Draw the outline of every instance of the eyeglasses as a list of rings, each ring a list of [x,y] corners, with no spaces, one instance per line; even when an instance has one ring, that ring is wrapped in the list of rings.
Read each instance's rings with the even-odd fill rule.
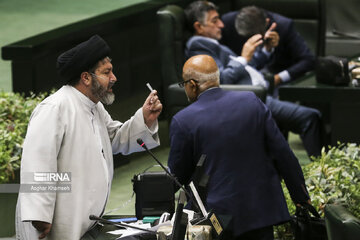
[[[200,81],[193,79],[188,79],[190,80],[181,81],[183,82],[178,83],[179,87],[182,88],[184,87],[186,83],[190,82],[191,80],[197,83]]]

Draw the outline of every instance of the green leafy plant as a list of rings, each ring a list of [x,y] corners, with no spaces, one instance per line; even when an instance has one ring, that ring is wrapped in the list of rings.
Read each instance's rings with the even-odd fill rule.
[[[321,157],[313,158],[313,162],[302,167],[306,183],[313,206],[318,210],[320,215],[324,217],[324,208],[326,204],[342,204],[357,217],[360,218],[360,146],[352,143],[344,144],[338,143],[338,146],[330,148],[326,153],[323,148]],[[285,224],[275,228],[275,236],[279,239],[293,239],[292,236],[289,224]],[[282,185],[289,209],[291,214],[295,214],[295,207],[284,184]]]
[[[314,162],[304,167],[303,170],[306,177],[306,184],[308,188],[313,205],[319,209],[319,213],[323,215],[323,210],[326,204],[333,204],[333,203],[345,205],[355,216],[360,217],[360,146],[353,144],[341,144],[339,142],[337,147],[333,147],[326,153],[323,151],[321,157],[314,158]]]
[[[19,169],[23,142],[25,136],[28,123],[30,116],[36,105],[44,99],[48,94],[44,93],[36,95],[32,93],[30,97],[25,97],[22,95],[17,93],[0,91],[0,183],[7,183],[15,178],[14,172]]]

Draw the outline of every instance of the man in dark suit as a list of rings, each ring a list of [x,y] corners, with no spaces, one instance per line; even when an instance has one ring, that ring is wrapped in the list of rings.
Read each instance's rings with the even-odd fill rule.
[[[182,184],[190,184],[197,162],[202,154],[206,154],[205,171],[209,176],[206,204],[207,209],[211,209],[218,215],[232,215],[232,221],[223,239],[273,239],[273,225],[288,221],[290,218],[280,182],[280,175],[284,180],[293,200],[297,205],[309,201],[309,196],[306,189],[302,171],[297,160],[273,119],[270,110],[251,92],[225,91],[219,88],[219,70],[213,58],[207,55],[198,55],[188,59],[183,68],[183,81],[179,85],[184,87],[189,100],[194,103],[179,112],[173,117],[170,127],[170,134],[171,148],[168,161],[169,168]]]
[[[304,40],[295,29],[292,20],[281,15],[253,6],[243,7],[240,11],[229,12],[221,17],[225,26],[222,30],[222,37],[221,42],[227,46],[240,56],[244,45],[249,38],[256,34],[261,34],[264,38],[266,42],[271,41],[277,37],[278,44],[272,48],[258,48],[254,56],[255,59],[260,52],[267,54],[267,61],[258,62],[254,61],[254,67],[259,70],[273,74],[275,86],[281,83],[285,83],[291,80],[295,79],[314,68],[314,62],[315,58]],[[269,33],[266,28],[273,27]]]
[[[263,44],[262,35],[256,34],[246,41],[240,57],[227,47],[218,42],[222,36],[221,30],[224,26],[217,11],[217,7],[213,3],[205,1],[197,1],[190,4],[185,11],[186,17],[190,26],[193,30],[194,35],[186,42],[185,55],[188,58],[195,55],[204,54],[212,56],[216,62],[220,72],[220,84],[246,84],[259,85],[267,88],[270,86],[261,73],[251,66],[256,49]],[[271,111],[273,116],[280,127],[285,130],[299,134],[306,150],[309,156],[319,156],[321,152],[320,118],[321,114],[318,110],[289,102],[279,100],[267,95],[266,104]],[[264,61],[266,56],[260,53],[256,60],[259,62]],[[268,44],[275,47],[278,42],[275,41]]]

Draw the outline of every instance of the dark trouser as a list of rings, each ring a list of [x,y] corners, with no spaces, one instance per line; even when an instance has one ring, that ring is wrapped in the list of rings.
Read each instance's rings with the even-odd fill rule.
[[[273,230],[273,226],[269,226],[262,228],[253,230],[246,232],[239,236],[234,237],[231,232],[225,232],[221,239],[226,240],[272,240],[274,239]]]
[[[291,131],[295,133],[300,134],[304,147],[307,152],[308,156],[319,156],[321,153],[322,144],[321,137],[321,114],[318,110],[293,103],[285,101],[281,101],[272,97],[268,96],[266,100],[266,104],[271,112],[273,117],[276,121],[280,129],[283,130]]]

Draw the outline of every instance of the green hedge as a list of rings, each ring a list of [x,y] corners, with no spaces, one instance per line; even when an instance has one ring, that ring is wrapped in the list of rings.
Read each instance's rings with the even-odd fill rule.
[[[306,183],[313,206],[317,209],[322,217],[324,216],[324,208],[326,204],[342,204],[352,213],[360,219],[360,146],[355,144],[342,144],[338,143],[338,146],[329,148],[329,149],[326,153],[323,148],[321,157],[313,158],[313,162],[302,167]],[[280,239],[292,239],[291,232],[289,224],[279,226],[275,230],[276,236]],[[283,183],[283,188],[289,209],[291,214],[295,214],[295,207],[285,186]]]
[[[326,204],[331,204],[335,203],[344,205],[356,216],[360,218],[360,146],[353,144],[340,144],[336,147],[332,147],[327,153],[323,152],[321,157],[315,158],[314,162],[304,167],[303,170],[306,177],[306,183],[308,187],[313,204],[315,206],[319,208],[321,214],[323,214],[323,210]]]
[[[0,91],[0,167],[0,183],[5,183],[13,180],[15,176],[13,172],[20,168],[20,163],[23,141],[25,136],[28,123],[31,114],[36,105],[48,95],[45,93],[37,95],[33,94],[29,97],[25,97],[17,93]]]

